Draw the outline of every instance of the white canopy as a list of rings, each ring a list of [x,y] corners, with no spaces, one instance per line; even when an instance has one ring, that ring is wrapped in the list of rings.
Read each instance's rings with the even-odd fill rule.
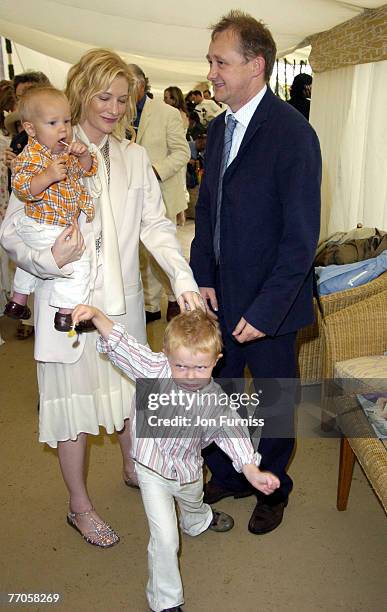
[[[270,29],[276,41],[279,55],[284,55],[303,44],[304,39],[310,35],[326,30],[359,14],[366,8],[375,8],[382,4],[381,0],[269,0],[243,0],[237,4],[228,0],[213,0],[209,2],[195,2],[184,0],[140,0],[37,0],[0,0],[0,35],[41,53],[68,63],[75,63],[86,49],[99,46],[115,49],[130,62],[138,63],[149,77],[154,89],[159,90],[171,84],[177,84],[184,90],[190,89],[193,84],[205,80],[208,68],[205,59],[209,38],[209,26],[233,8],[239,8],[264,21]],[[38,68],[26,64],[25,68]]]

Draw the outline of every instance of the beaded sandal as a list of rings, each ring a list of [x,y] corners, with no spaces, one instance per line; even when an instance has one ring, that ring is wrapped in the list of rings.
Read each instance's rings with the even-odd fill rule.
[[[113,546],[120,541],[118,534],[106,523],[99,523],[91,516],[89,517],[92,527],[88,532],[84,533],[79,529],[75,522],[78,517],[90,515],[94,508],[92,508],[88,511],[84,512],[69,512],[67,515],[67,523],[72,527],[79,532],[86,542],[99,547],[106,548]]]

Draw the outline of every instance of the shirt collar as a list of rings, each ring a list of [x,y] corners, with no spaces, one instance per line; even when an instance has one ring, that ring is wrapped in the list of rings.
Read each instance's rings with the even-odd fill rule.
[[[47,146],[43,145],[37,141],[34,137],[29,136],[28,141],[28,145],[32,148],[37,152],[47,157],[51,157],[52,156],[51,151]]]
[[[259,104],[264,96],[267,90],[267,85],[265,85],[254,97],[237,111],[234,114],[229,107],[225,113],[225,120],[226,124],[229,115],[233,115],[236,120],[246,128],[247,128],[250,121]]]

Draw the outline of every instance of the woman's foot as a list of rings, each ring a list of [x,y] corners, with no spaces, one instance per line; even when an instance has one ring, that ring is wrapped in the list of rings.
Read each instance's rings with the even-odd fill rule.
[[[107,548],[116,545],[120,540],[118,534],[105,522],[100,518],[93,508],[91,508],[87,511],[81,512],[74,512],[70,511],[67,516],[67,523],[81,534],[85,541],[93,545],[103,548]]]

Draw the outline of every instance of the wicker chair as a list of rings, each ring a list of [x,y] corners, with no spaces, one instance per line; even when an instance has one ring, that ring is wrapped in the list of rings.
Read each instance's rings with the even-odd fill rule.
[[[297,346],[298,358],[301,382],[304,384],[320,383],[323,378],[323,354],[322,331],[322,318],[315,299],[314,301],[315,323],[299,331],[297,338]],[[321,297],[321,301],[324,317],[341,310],[351,305],[366,299],[387,289],[387,271],[383,275],[372,281],[356,288],[334,293]]]
[[[323,327],[324,359],[324,375],[327,379],[339,374],[340,368],[350,370],[353,363],[359,364],[359,360],[354,358],[375,356],[379,361],[386,359],[386,371],[382,362],[383,377],[380,381],[380,389],[387,390],[387,357],[381,357],[387,349],[387,290],[325,317]],[[337,503],[338,510],[346,510],[355,458],[356,458],[387,513],[387,451],[385,445],[375,437],[344,437],[341,442]],[[361,410],[356,411],[348,410],[350,404],[356,402],[354,394],[346,397],[346,406],[344,419],[357,419],[357,423],[351,422],[345,431],[358,432],[362,425],[358,419],[366,420]],[[374,372],[371,359],[363,376],[372,378]],[[366,382],[361,376],[358,384],[364,388]],[[360,378],[357,373],[356,380]]]

